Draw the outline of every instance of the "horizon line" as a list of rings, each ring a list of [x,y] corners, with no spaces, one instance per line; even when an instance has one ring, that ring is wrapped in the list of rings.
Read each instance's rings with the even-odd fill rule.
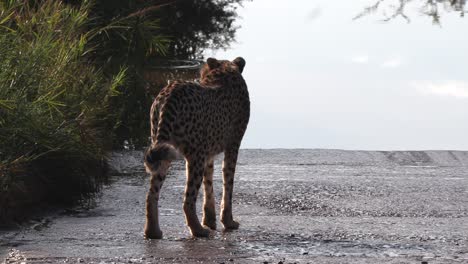
[[[424,152],[433,151],[437,152],[438,151],[442,151],[451,152],[449,151],[458,152],[468,152],[468,149],[358,149],[326,148],[299,148],[295,147],[289,148],[283,147],[261,148],[242,147],[239,149],[244,150],[329,150],[350,151],[358,151],[379,152],[402,152],[406,151],[413,152],[420,151]]]

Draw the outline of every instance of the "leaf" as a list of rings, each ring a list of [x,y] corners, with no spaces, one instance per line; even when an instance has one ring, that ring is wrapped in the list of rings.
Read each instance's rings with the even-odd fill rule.
[[[0,100],[0,107],[4,107],[2,108],[9,110],[13,110],[15,107],[15,101],[13,100]]]

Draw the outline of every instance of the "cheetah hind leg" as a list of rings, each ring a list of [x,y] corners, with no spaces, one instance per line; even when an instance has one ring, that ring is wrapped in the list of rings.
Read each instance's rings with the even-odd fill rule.
[[[215,203],[215,199],[213,189],[213,158],[206,163],[203,179],[204,191],[203,217],[203,225],[208,227],[213,230],[216,230],[216,220]]]
[[[233,220],[232,209],[232,200],[234,180],[234,176],[237,160],[238,153],[238,149],[234,150],[226,151],[223,163],[223,193],[221,207],[221,220],[226,230],[234,230],[239,228],[239,223]]]
[[[150,184],[150,188],[147,195],[146,204],[146,218],[145,233],[145,237],[149,239],[162,239],[162,232],[159,225],[159,211],[158,207],[160,191],[166,176],[167,170],[170,164],[170,161],[162,161],[157,161],[160,163],[158,167],[155,171],[150,171],[151,177]]]
[[[201,225],[196,213],[196,203],[198,192],[202,182],[204,171],[204,162],[196,161],[198,160],[192,161],[187,160],[187,180],[186,184],[184,202],[183,209],[185,214],[186,222],[189,228],[192,235],[196,237],[208,237],[210,233],[210,230],[205,228]]]
[[[145,163],[146,171],[151,175],[149,192],[148,190],[146,201],[146,222],[144,232],[147,239],[162,239],[162,232],[159,225],[159,211],[158,207],[160,192],[162,186],[167,174],[172,159],[174,159],[174,155],[169,147],[162,145],[148,150],[145,156]]]

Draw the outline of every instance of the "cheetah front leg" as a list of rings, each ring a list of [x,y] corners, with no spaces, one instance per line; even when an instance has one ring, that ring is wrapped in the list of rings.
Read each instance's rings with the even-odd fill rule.
[[[203,219],[203,225],[204,225],[216,231],[216,222],[215,203],[215,199],[213,191],[213,172],[214,168],[213,159],[211,158],[207,163],[205,167],[204,176],[203,178],[204,192]]]
[[[210,233],[209,229],[204,228],[200,223],[196,213],[196,203],[198,192],[202,182],[205,165],[205,162],[197,160],[187,160],[187,180],[186,184],[184,202],[183,209],[185,214],[186,222],[189,228],[192,235],[196,237],[207,237]]]
[[[234,181],[234,177],[237,160],[238,153],[238,149],[226,151],[223,163],[223,194],[221,208],[221,220],[226,230],[233,229],[238,229],[239,223],[233,220],[232,211],[232,198]]]

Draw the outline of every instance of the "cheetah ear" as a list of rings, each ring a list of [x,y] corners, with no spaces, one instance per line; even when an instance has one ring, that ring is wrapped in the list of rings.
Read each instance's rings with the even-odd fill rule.
[[[242,73],[245,66],[246,62],[242,57],[238,57],[232,62],[234,63],[238,66],[239,72]]]
[[[208,66],[210,70],[214,69],[219,67],[220,65],[219,61],[214,58],[208,58],[207,61]]]

